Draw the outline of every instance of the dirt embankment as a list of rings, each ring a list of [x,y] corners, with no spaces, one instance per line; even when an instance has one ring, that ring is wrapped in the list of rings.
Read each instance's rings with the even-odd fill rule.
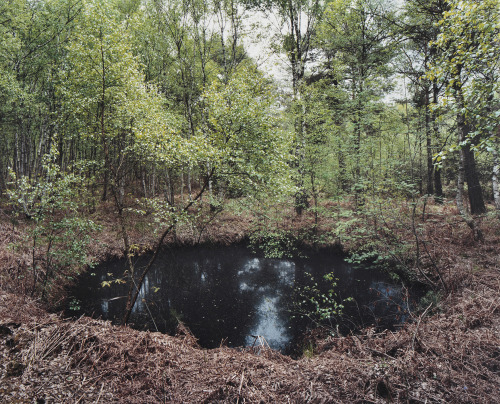
[[[13,293],[0,292],[0,402],[15,403],[101,402],[140,403],[166,402],[299,403],[361,403],[384,402],[418,403],[433,402],[464,403],[494,403],[500,401],[500,230],[497,219],[482,222],[485,239],[483,243],[474,243],[466,226],[457,218],[437,217],[422,224],[421,236],[432,253],[432,263],[423,259],[419,266],[437,279],[430,266],[437,265],[448,289],[437,308],[435,302],[412,316],[414,320],[398,332],[366,330],[359,335],[327,339],[318,343],[314,357],[293,360],[265,347],[242,351],[225,347],[212,350],[200,349],[188,331],[181,329],[178,337],[138,331],[87,318],[72,322],[45,311],[37,302]],[[3,270],[12,272],[20,262],[5,252],[0,258]]]

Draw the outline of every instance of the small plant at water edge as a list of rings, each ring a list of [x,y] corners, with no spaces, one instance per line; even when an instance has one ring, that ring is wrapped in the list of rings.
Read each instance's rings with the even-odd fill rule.
[[[328,328],[333,332],[338,333],[338,320],[343,315],[344,303],[353,299],[351,298],[339,299],[336,290],[338,280],[333,273],[328,273],[323,276],[323,280],[327,285],[326,291],[318,285],[312,274],[306,272],[306,276],[310,279],[310,284],[302,287],[296,287],[295,292],[296,296],[292,310],[295,316],[311,320],[315,326]]]

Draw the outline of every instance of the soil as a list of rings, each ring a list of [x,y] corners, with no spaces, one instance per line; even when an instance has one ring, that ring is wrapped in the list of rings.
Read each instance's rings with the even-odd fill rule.
[[[28,297],[29,289],[22,280],[30,259],[28,252],[9,250],[8,245],[20,240],[24,234],[22,224],[14,226],[6,219],[0,225],[0,403],[161,403],[376,403],[381,402],[416,403],[500,403],[500,222],[491,214],[480,224],[485,237],[483,242],[474,241],[470,230],[450,205],[428,207],[427,215],[418,218],[419,234],[419,255],[411,270],[416,278],[428,277],[435,290],[412,316],[412,320],[396,332],[367,329],[355,335],[314,339],[314,350],[296,360],[269,349],[263,339],[251,349],[232,349],[224,346],[210,350],[200,348],[188,330],[181,326],[176,337],[150,332],[142,332],[85,317],[76,320],[64,319],[60,314],[47,312],[47,304]],[[207,226],[200,241],[230,243],[244,239],[252,220],[223,214]],[[99,219],[105,227],[91,253],[96,260],[119,255],[121,250],[110,214]],[[413,226],[390,224],[380,236],[405,241],[415,249]],[[145,250],[154,240],[139,231],[133,236]],[[173,242],[190,242],[195,235],[181,228]],[[301,219],[299,226],[304,228],[306,219]],[[394,230],[388,236],[387,228]]]

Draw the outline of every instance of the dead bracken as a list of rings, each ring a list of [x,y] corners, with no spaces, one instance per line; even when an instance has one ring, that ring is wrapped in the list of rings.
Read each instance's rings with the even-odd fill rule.
[[[456,225],[451,233],[444,223],[427,220],[425,224],[425,237],[439,253],[433,256],[442,265],[444,280],[451,291],[442,300],[437,311],[431,304],[412,316],[414,320],[396,332],[367,329],[356,335],[315,340],[315,355],[295,360],[271,350],[263,343],[253,349],[232,349],[223,346],[212,350],[201,349],[187,329],[180,329],[177,337],[114,326],[107,322],[83,317],[74,321],[47,312],[41,304],[20,294],[2,292],[0,296],[0,353],[1,401],[22,403],[43,402],[143,403],[168,402],[209,403],[287,403],[362,403],[393,402],[415,403],[434,402],[463,403],[477,402],[491,403],[500,401],[500,290],[498,237],[494,221],[482,224],[486,238],[483,243],[474,243],[465,223]],[[2,266],[6,271],[14,261],[5,252]],[[467,256],[461,253],[466,245]]]

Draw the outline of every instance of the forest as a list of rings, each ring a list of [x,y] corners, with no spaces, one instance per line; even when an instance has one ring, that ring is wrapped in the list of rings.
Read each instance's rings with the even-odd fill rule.
[[[500,400],[500,247],[500,2],[493,0],[3,0],[0,4],[0,354],[0,401],[12,402],[396,402],[495,402]],[[163,250],[192,246],[227,246],[245,244],[274,259],[299,256],[302,252],[339,251],[353,263],[376,263],[405,288],[418,285],[424,297],[408,312],[409,321],[395,331],[367,327],[343,334],[322,326],[305,334],[301,352],[292,359],[261,344],[259,349],[201,348],[190,330],[180,322],[177,337],[125,328],[137,304],[144,300],[141,289]],[[119,326],[88,317],[69,319],[60,311],[80,304],[68,292],[79,277],[105,261],[123,258],[123,276],[102,283],[124,285],[127,294]],[[312,301],[322,321],[340,308],[334,293]]]

